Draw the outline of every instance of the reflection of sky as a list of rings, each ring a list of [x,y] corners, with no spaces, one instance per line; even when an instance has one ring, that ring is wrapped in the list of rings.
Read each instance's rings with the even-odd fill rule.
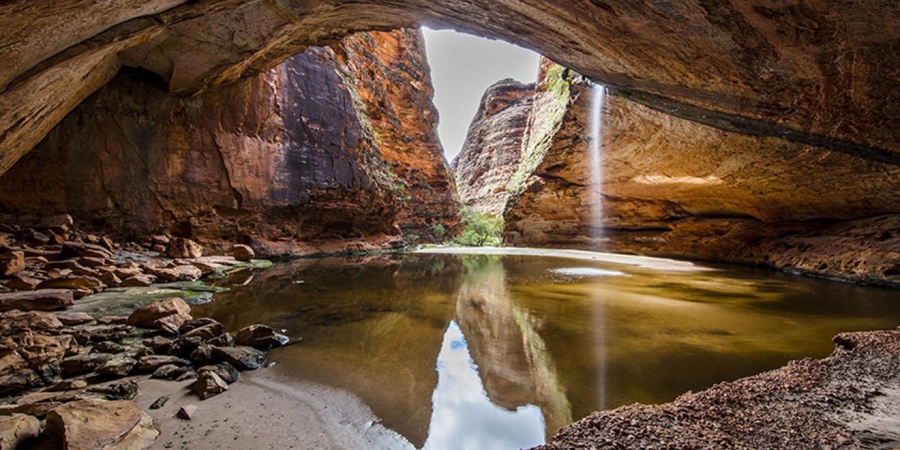
[[[588,267],[576,267],[572,268],[565,268],[553,269],[550,271],[563,275],[587,277],[598,276],[625,276],[626,274],[620,271],[610,270]]]
[[[544,443],[544,419],[539,407],[532,405],[521,406],[514,411],[509,411],[492,403],[488,397],[475,365],[470,356],[464,335],[456,323],[452,321],[444,336],[442,347],[437,361],[438,383],[432,398],[433,410],[428,437],[423,450],[511,450],[535,446]]]

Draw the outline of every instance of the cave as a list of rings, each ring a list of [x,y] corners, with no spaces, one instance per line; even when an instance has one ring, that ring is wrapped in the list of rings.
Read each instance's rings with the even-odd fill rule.
[[[0,9],[0,169],[0,398],[0,430],[19,429],[14,445],[108,447],[74,424],[87,415],[134,449],[169,445],[188,420],[208,428],[246,406],[249,426],[184,437],[199,449],[302,441],[320,448],[685,448],[812,448],[900,442],[889,418],[896,413],[900,334],[896,329],[900,280],[900,31],[894,26],[900,10],[892,1],[674,1],[473,2],[156,0],[137,4],[83,1],[17,0]],[[499,79],[483,92],[458,156],[446,159],[425,36],[421,28],[457,31],[521,46],[541,54],[533,79]],[[290,409],[316,419],[294,424]]]

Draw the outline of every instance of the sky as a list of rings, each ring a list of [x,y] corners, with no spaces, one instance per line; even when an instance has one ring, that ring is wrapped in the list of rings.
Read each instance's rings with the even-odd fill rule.
[[[435,93],[434,102],[440,114],[439,134],[443,145],[446,158],[449,162],[459,153],[465,141],[469,126],[477,110],[482,96],[488,87],[504,78],[513,78],[525,83],[534,82],[537,76],[540,56],[536,53],[502,41],[495,41],[450,31],[436,31],[424,28],[427,56],[430,64]]]

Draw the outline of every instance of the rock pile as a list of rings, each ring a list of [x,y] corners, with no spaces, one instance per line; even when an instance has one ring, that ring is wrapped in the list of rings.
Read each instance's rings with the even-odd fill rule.
[[[0,313],[0,396],[9,396],[0,406],[0,435],[4,441],[3,448],[13,448],[29,439],[73,445],[84,443],[80,448],[102,448],[91,442],[130,442],[140,448],[157,437],[151,421],[131,400],[137,395],[138,386],[134,378],[142,375],[157,379],[182,380],[196,379],[189,389],[203,400],[227,391],[228,385],[239,380],[241,370],[254,370],[263,366],[268,358],[261,350],[286,344],[289,339],[264,325],[252,325],[237,331],[237,338],[214,319],[191,317],[189,307],[181,298],[171,298],[144,306],[127,317],[106,317],[95,319],[85,314],[14,310]],[[38,436],[33,425],[41,419],[45,420],[44,431]],[[19,436],[9,447],[6,440]],[[84,422],[81,417],[92,417],[92,421]]]

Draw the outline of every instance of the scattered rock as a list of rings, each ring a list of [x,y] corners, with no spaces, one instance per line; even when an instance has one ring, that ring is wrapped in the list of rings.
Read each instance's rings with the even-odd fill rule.
[[[149,355],[143,357],[138,360],[138,366],[139,370],[146,372],[154,371],[163,366],[167,365],[184,366],[190,366],[190,361],[175,356],[167,355]]]
[[[226,382],[214,372],[210,371],[206,371],[199,374],[197,381],[194,382],[191,387],[191,391],[195,394],[202,400],[204,400],[219,394],[228,390],[228,386]]]
[[[40,227],[62,232],[68,232],[74,224],[73,218],[67,214],[43,217],[40,221],[38,225]]]
[[[96,319],[99,324],[107,325],[114,324],[127,324],[128,316],[103,316]]]
[[[200,269],[192,265],[179,265],[172,268],[157,268],[149,267],[145,269],[147,273],[154,275],[159,279],[166,282],[185,281],[195,281],[204,275]]]
[[[43,280],[31,277],[21,273],[15,275],[11,280],[3,285],[7,288],[16,291],[33,291]]]
[[[255,253],[253,249],[246,245],[238,244],[233,247],[232,253],[234,258],[239,261],[249,261],[255,257]]]
[[[267,358],[264,353],[254,348],[245,346],[237,346],[235,347],[214,347],[213,353],[217,357],[231,364],[239,370],[255,370],[260,368],[265,362]]]
[[[136,326],[151,328],[159,328],[171,334],[177,334],[179,328],[186,321],[191,319],[190,312],[190,307],[181,298],[171,298],[147,305],[137,310],[128,317],[128,324]]]
[[[15,414],[8,416],[0,416],[0,449],[5,450],[14,450],[30,440],[36,438],[40,433],[41,425],[39,420],[32,416],[21,414]]]
[[[197,410],[197,406],[192,404],[182,406],[176,414],[176,417],[186,420],[192,420],[193,417]]]
[[[93,354],[77,355],[63,359],[60,366],[64,375],[68,376],[81,374],[91,372],[113,359],[113,355],[104,353],[91,353]]]
[[[152,348],[154,352],[163,353],[167,352],[172,343],[171,339],[161,336],[155,336],[152,338],[143,340],[143,345]]]
[[[94,345],[91,350],[92,353],[101,353],[116,354],[121,353],[125,351],[127,347],[121,344],[115,342],[109,341],[103,341]]]
[[[150,378],[170,380],[187,379],[188,378],[184,378],[187,374],[190,379],[191,378],[196,376],[196,374],[190,366],[179,366],[172,364],[167,364],[156,369]]]
[[[226,332],[214,338],[208,340],[207,343],[209,345],[221,347],[233,347],[235,344],[234,336],[227,332]]]
[[[130,400],[137,396],[139,387],[136,381],[130,380],[121,380],[90,386],[86,391],[103,394],[107,400]]]
[[[14,310],[9,312],[0,313],[0,332],[7,335],[17,331],[41,331],[56,330],[62,328],[63,324],[55,315],[50,313],[33,311],[25,312]]]
[[[186,321],[179,329],[179,333],[183,335],[197,328],[198,328],[213,324],[218,324],[219,322],[213,319],[209,318],[197,318]]]
[[[109,375],[119,377],[123,377],[129,375],[135,368],[137,364],[137,361],[129,357],[123,356],[116,356],[106,362],[95,370],[98,374]]]
[[[203,340],[208,340],[223,334],[223,327],[221,323],[215,322],[214,323],[196,328],[182,334],[182,338],[198,337]]]
[[[215,365],[204,366],[197,370],[199,375],[206,371],[214,372],[228,384],[232,384],[240,379],[240,373],[234,366],[227,362],[223,362]]]
[[[257,324],[242,328],[238,333],[235,339],[237,345],[254,347],[255,348],[270,348],[283,346],[289,342],[289,338],[281,334],[275,332],[271,327],[264,325]]]
[[[0,275],[5,276],[10,276],[19,272],[25,269],[25,254],[21,251],[7,252],[9,253],[0,254]]]
[[[101,291],[106,288],[106,285],[98,279],[92,276],[63,276],[58,278],[47,280],[38,285],[36,289],[68,289],[76,291],[80,291],[90,293],[96,293]]]
[[[74,326],[81,325],[92,322],[94,320],[92,316],[82,312],[59,312],[54,314],[62,324],[66,326]]]
[[[170,400],[169,396],[162,396],[158,398],[149,406],[149,410],[154,410],[159,409],[165,406],[165,404]]]
[[[14,392],[18,392],[27,389],[43,385],[43,381],[37,373],[30,369],[21,369],[16,372],[0,376],[0,395],[5,395]]]
[[[121,286],[126,287],[146,287],[152,285],[157,279],[155,275],[145,274],[141,273],[128,277],[121,282]]]
[[[168,245],[165,252],[165,255],[172,258],[198,258],[202,257],[202,247],[197,243],[189,239],[175,238]]]
[[[147,448],[160,433],[153,427],[152,418],[146,414],[132,401],[110,401],[91,399],[86,399],[65,404],[49,412],[46,419],[45,434],[67,449],[102,449],[106,448],[129,449]]]
[[[213,349],[214,347],[210,345],[199,345],[189,356],[189,358],[192,363],[198,365],[207,364],[214,361]]]
[[[64,380],[46,389],[47,392],[59,392],[77,390],[83,389],[89,386],[87,382],[83,380]]]
[[[0,312],[15,310],[26,311],[50,311],[63,309],[74,304],[74,300],[72,292],[68,290],[56,289],[42,289],[34,291],[0,294]]]

